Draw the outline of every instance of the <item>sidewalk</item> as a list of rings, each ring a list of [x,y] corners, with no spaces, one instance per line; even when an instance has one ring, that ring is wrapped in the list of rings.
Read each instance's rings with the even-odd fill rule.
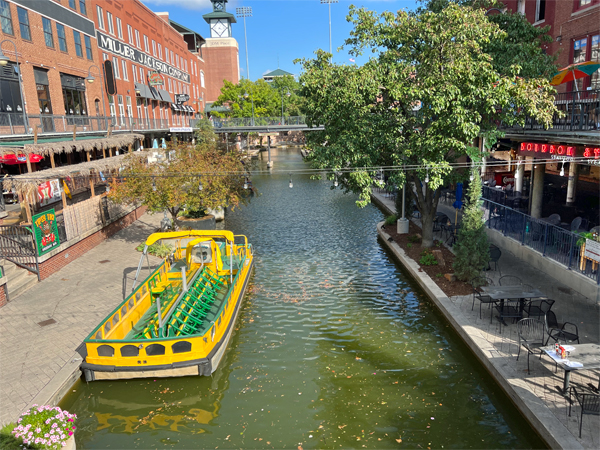
[[[490,310],[484,305],[481,320],[478,313],[479,303],[472,312],[472,295],[450,297],[447,312],[452,315],[448,320],[460,324],[457,332],[476,343],[488,361],[482,361],[485,367],[493,367],[495,372],[504,378],[498,383],[511,386],[520,398],[512,401],[529,406],[536,416],[528,420],[540,423],[555,435],[562,424],[562,434],[570,434],[566,440],[586,448],[600,448],[600,417],[587,415],[583,417],[582,439],[578,439],[580,408],[578,404],[573,405],[572,417],[568,417],[568,400],[558,392],[557,386],[562,386],[563,370],[555,372],[554,364],[546,357],[530,357],[531,373],[527,373],[527,353],[523,350],[517,363],[518,339],[515,325],[511,323],[501,328],[497,319],[490,323]],[[549,298],[556,300],[552,308],[560,322],[568,321],[577,324],[581,343],[600,343],[600,309],[598,303],[575,292],[507,252],[503,252],[498,265],[502,275],[516,275],[524,282],[540,290]],[[586,387],[590,383],[597,387],[600,370],[574,371],[571,378],[572,385]],[[374,200],[389,212],[395,211],[393,200],[382,195],[373,193]],[[488,271],[485,275],[493,280],[497,286],[500,275],[498,271]],[[443,204],[437,209],[449,215],[453,208]],[[531,399],[541,400],[540,405],[532,405]]]
[[[140,219],[72,262],[0,309],[0,426],[13,421],[32,403],[48,403],[53,393],[69,380],[81,360],[75,350],[99,322],[118,305],[130,290],[140,256],[134,249],[159,227],[162,215],[144,214]],[[150,264],[158,264],[160,259],[150,256]],[[146,277],[148,269],[144,266],[140,275]],[[45,325],[44,321],[55,321]]]

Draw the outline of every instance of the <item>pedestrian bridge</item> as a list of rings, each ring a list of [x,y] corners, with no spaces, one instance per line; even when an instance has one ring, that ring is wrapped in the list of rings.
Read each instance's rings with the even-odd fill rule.
[[[266,117],[244,118],[211,118],[215,133],[221,133],[260,132],[258,133],[271,132],[296,131],[315,131],[324,129],[323,125],[309,127],[306,123],[305,116],[293,116],[289,117]]]

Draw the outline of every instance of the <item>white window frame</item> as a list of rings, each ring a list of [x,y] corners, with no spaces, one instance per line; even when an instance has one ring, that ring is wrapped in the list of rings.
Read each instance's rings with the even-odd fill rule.
[[[144,49],[146,53],[148,53],[150,52],[149,41],[148,36],[144,34],[143,37],[144,45]]]
[[[205,75],[203,71],[204,70],[200,70],[200,86],[203,88],[205,88]]]
[[[108,95],[109,107],[109,113],[111,117],[116,118],[116,110],[114,102],[114,96],[110,95]]]
[[[157,53],[156,42],[153,38],[152,41],[152,52],[153,56],[157,56]]]
[[[546,9],[548,5],[547,4],[546,0],[536,0],[536,6],[534,19],[535,19],[534,23],[540,23],[545,21]],[[540,19],[539,16],[540,15],[541,3],[542,1],[545,2],[544,17],[545,18]]]
[[[158,55],[159,59],[163,60],[162,51],[162,47],[160,43],[158,43]]]
[[[172,87],[172,82],[170,78],[166,79],[168,80],[168,84],[169,92],[173,93],[171,92],[173,92]]]
[[[118,100],[118,104],[120,120],[122,126],[126,125],[125,124],[125,109],[123,101],[123,96],[121,95],[119,95],[117,96]]]
[[[107,11],[107,23],[109,35],[110,34],[114,36],[115,35],[114,30],[114,24],[113,17],[112,13]]]
[[[97,7],[97,12],[98,26],[101,30],[105,30],[104,25],[104,21],[103,10],[98,4]]]
[[[121,60],[122,66],[123,80],[128,81],[128,76],[127,63],[126,59],[123,59]]]
[[[165,61],[168,63],[170,63],[169,56],[169,50],[165,45]]]
[[[113,69],[115,77],[115,78],[120,79],[120,74],[119,61],[117,57],[113,56],[112,60],[113,64]]]
[[[127,112],[128,116],[130,119],[133,118],[133,111],[132,107],[131,98],[130,96],[126,96],[126,100]]]
[[[134,82],[138,82],[137,71],[137,67],[133,64],[132,63],[132,68],[133,80]]]
[[[117,35],[119,39],[123,39],[122,22],[120,18],[118,16],[116,19],[117,31]]]
[[[136,28],[135,31],[135,35],[136,47],[140,48],[141,50],[141,44],[139,31]]]
[[[128,24],[127,26],[128,34],[128,41],[130,45],[134,45],[134,39],[133,30],[132,26]]]
[[[145,77],[144,68],[140,66],[139,68],[140,72],[140,78],[139,82],[146,84],[145,83]]]

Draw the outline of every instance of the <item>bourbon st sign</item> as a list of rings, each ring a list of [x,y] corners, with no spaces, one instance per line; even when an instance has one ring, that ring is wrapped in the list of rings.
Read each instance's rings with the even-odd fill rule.
[[[519,149],[519,153],[524,156],[531,156],[542,159],[555,159],[568,161],[574,158],[578,158],[579,163],[594,165],[600,165],[600,147],[591,147],[573,146],[561,144],[535,143],[531,142],[522,142]]]
[[[165,63],[127,44],[121,42],[96,30],[97,36],[97,40],[99,48],[135,62],[137,64],[143,65],[151,69],[188,83],[190,82],[190,75],[187,73],[175,67]]]

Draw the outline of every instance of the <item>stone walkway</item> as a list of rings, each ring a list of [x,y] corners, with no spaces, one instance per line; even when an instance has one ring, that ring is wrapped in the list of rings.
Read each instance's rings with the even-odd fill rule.
[[[13,421],[34,402],[45,403],[50,399],[53,393],[63,385],[78,366],[81,359],[75,350],[104,317],[116,307],[130,290],[140,256],[134,249],[158,228],[162,215],[145,214],[137,221],[72,262],[0,309],[0,426]],[[160,260],[151,256],[150,264],[157,264]],[[49,320],[55,322],[44,326],[39,323]],[[140,275],[145,277],[148,272],[145,266]]]
[[[458,323],[466,324],[461,327],[475,340],[484,339],[480,346],[487,349],[487,356],[509,384],[528,391],[543,402],[542,408],[536,409],[539,420],[547,426],[557,420],[564,426],[563,431],[572,435],[569,439],[574,443],[578,442],[584,448],[600,448],[600,417],[587,415],[583,417],[582,438],[579,438],[579,422],[581,409],[576,402],[572,407],[572,417],[568,416],[569,400],[558,391],[562,386],[564,373],[560,368],[555,374],[555,366],[546,355],[541,358],[530,356],[531,373],[527,373],[527,355],[523,349],[517,363],[518,341],[515,323],[508,322],[508,326],[501,325],[495,317],[490,323],[491,312],[488,305],[483,305],[482,318],[479,317],[479,305],[477,301],[472,311],[473,297],[469,295],[449,298],[452,306],[449,310]],[[504,251],[498,265],[500,271],[489,271],[484,274],[497,284],[501,274],[518,276],[522,281],[540,290],[549,298],[556,300],[552,308],[560,322],[569,321],[578,326],[581,343],[600,343],[600,308],[598,303],[579,294],[530,266],[509,253]],[[598,387],[600,370],[574,371],[571,377],[571,385],[589,390],[588,383]],[[384,195],[374,194],[378,203],[389,212],[394,211],[393,199]],[[442,203],[438,209],[450,216],[452,207]]]

